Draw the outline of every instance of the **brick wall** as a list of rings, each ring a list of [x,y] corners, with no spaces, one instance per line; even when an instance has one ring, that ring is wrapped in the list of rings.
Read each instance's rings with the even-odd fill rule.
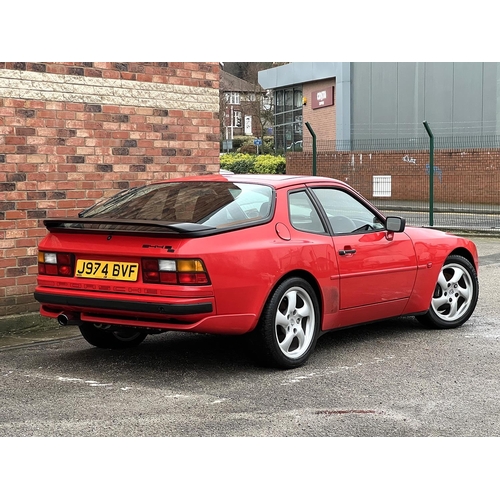
[[[219,64],[215,63],[34,63],[0,62],[0,316],[37,311],[38,305],[33,298],[37,269],[37,244],[46,233],[42,220],[47,217],[73,216],[103,196],[107,197],[123,189],[159,179],[219,171]]]
[[[373,176],[391,176],[391,201],[424,201],[429,199],[429,152],[415,151],[359,152],[321,151],[317,155],[317,175],[336,178],[350,184],[368,199],[375,199]],[[472,150],[434,151],[434,200],[438,202],[462,204],[486,204],[500,205],[500,150]],[[306,151],[287,154],[287,173],[295,175],[312,175],[312,152]]]
[[[316,92],[335,86],[335,79],[329,79],[303,84],[303,96],[307,98],[307,103],[303,108],[303,123],[309,122],[316,134],[321,131],[321,140],[336,140],[336,107],[334,99],[334,105],[316,109],[312,109],[312,100],[311,95]],[[304,137],[310,137],[310,134],[304,125]],[[335,99],[335,91],[334,96]]]

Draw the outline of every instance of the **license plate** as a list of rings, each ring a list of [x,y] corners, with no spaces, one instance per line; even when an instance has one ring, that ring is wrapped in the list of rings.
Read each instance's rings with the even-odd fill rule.
[[[75,274],[76,277],[114,280],[125,281],[137,281],[139,266],[137,263],[125,262],[101,261],[85,260],[78,259]]]

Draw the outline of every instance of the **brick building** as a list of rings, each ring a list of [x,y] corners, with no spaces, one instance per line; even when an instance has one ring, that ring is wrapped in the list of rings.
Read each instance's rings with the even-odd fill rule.
[[[266,97],[267,92],[258,84],[252,84],[229,73],[221,70],[220,75],[221,109],[220,108],[221,124],[221,130],[225,140],[232,140],[235,136],[250,135],[259,137],[263,134],[261,119],[262,111],[263,107],[267,104]]]
[[[121,190],[155,180],[219,171],[219,63],[49,63],[0,62],[0,319],[7,316],[38,311],[38,305],[33,298],[37,269],[37,244],[46,233],[43,218],[73,216],[102,197],[107,197]]]

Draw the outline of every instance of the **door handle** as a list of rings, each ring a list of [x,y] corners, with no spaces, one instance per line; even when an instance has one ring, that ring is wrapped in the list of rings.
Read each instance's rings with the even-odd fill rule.
[[[354,249],[344,249],[339,251],[339,255],[344,256],[344,255],[355,254],[356,252],[356,250]]]

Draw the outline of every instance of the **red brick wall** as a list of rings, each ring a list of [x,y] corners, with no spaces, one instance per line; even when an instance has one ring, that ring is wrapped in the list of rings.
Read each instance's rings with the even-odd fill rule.
[[[312,109],[312,101],[311,94],[316,92],[335,86],[335,79],[329,79],[303,84],[303,96],[307,98],[307,103],[303,108],[303,123],[309,122],[312,128],[316,132],[321,131],[321,136],[322,140],[336,140],[336,121],[335,90],[334,93],[334,105],[316,109]],[[310,137],[310,134],[304,125],[304,137]]]
[[[429,152],[415,151],[359,152],[319,151],[316,166],[318,176],[323,176],[337,178],[350,184],[368,199],[373,199],[373,176],[391,175],[391,199],[395,201],[426,201],[429,196],[429,175],[426,167],[429,163]],[[500,150],[451,150],[434,152],[434,201],[441,202],[463,204],[487,204],[500,205]],[[287,154],[287,173],[295,175],[312,175],[312,152],[299,152]]]
[[[46,233],[42,220],[47,217],[73,216],[103,196],[107,197],[123,189],[159,179],[219,171],[219,128],[218,107],[219,63],[26,63],[0,62],[0,316],[39,310],[33,298],[37,268],[37,243]]]

